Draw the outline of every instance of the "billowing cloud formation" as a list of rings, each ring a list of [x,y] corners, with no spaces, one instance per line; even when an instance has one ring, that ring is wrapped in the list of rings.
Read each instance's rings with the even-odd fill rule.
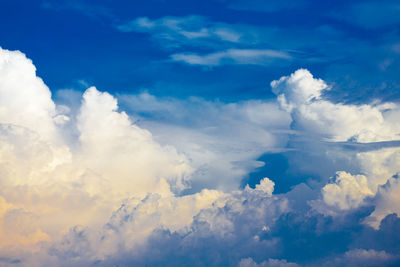
[[[400,109],[396,103],[380,103],[372,105],[347,105],[340,103],[334,103],[324,99],[323,94],[330,87],[320,79],[315,79],[309,71],[301,69],[289,76],[285,76],[271,83],[274,92],[278,97],[278,101],[283,109],[291,113],[293,121],[293,128],[303,132],[312,137],[321,140],[327,140],[331,142],[350,142],[366,143],[399,140],[400,126],[398,120]],[[366,198],[374,196],[377,192],[379,187],[385,184],[391,176],[398,172],[400,167],[398,159],[399,148],[387,148],[376,151],[360,152],[355,154],[330,151],[324,151],[326,156],[334,159],[343,158],[353,161],[353,164],[360,173],[355,176],[342,171],[337,172],[334,182],[328,184],[322,188],[323,203],[335,209],[346,210],[355,208],[363,204]],[[322,207],[318,207],[320,211],[324,213],[334,212]],[[378,217],[381,219],[390,212],[386,211]],[[372,216],[380,213],[378,205]],[[379,226],[379,220],[375,223],[375,227]]]
[[[335,104],[320,97],[329,87],[321,79],[314,79],[311,73],[301,68],[291,75],[282,77],[278,80],[271,83],[273,90],[278,96],[278,101],[284,109],[291,113],[293,118],[296,122],[296,129],[308,132],[309,134],[321,136],[329,140],[338,141],[347,141],[368,142],[398,140],[400,131],[400,124],[397,119],[400,113],[398,105],[391,103],[371,105],[353,105]]]
[[[170,196],[171,189],[179,191],[185,187],[185,180],[192,170],[186,158],[171,147],[163,147],[156,143],[149,132],[133,125],[126,114],[117,111],[117,101],[111,95],[97,91],[93,86],[85,92],[77,120],[78,138],[74,146],[67,146],[62,133],[59,127],[60,116],[65,119],[63,129],[75,126],[68,124],[67,115],[56,115],[57,108],[51,99],[51,93],[41,80],[35,76],[35,69],[31,62],[20,52],[1,50],[1,98],[5,101],[2,105],[1,132],[1,212],[3,220],[1,246],[8,247],[35,244],[40,241],[51,241],[72,226],[77,224],[90,225],[102,223],[108,214],[121,203],[122,199],[134,195],[145,196],[147,191]]]
[[[360,175],[352,176],[351,174],[344,172],[338,172],[335,178],[334,183],[328,184],[322,188],[323,199],[325,203],[331,206],[337,206],[341,210],[345,210],[353,208],[358,207],[367,196],[374,195],[368,187],[367,180],[366,176]]]
[[[57,118],[56,107],[52,101],[50,91],[41,79],[36,76],[36,69],[32,62],[25,57],[22,53],[0,49],[0,78],[1,102],[0,119],[2,123],[14,124],[36,129],[41,136],[48,138],[55,138],[55,122],[68,118],[62,117]]]
[[[184,266],[341,266],[345,265],[394,266],[400,262],[400,248],[399,189],[398,174],[400,167],[398,140],[400,129],[398,103],[382,103],[352,105],[331,102],[323,93],[330,88],[327,83],[303,69],[272,82],[272,87],[278,98],[277,103],[255,100],[226,104],[195,99],[183,100],[157,98],[146,93],[120,97],[132,116],[120,111],[116,97],[91,87],[85,91],[77,110],[54,103],[50,91],[36,74],[34,64],[21,53],[0,49],[0,257],[0,266]],[[312,180],[303,179],[286,193],[274,193],[275,184],[280,183],[280,177],[262,177],[253,188],[246,185],[240,190],[240,181],[260,164],[257,160],[264,152],[290,151],[299,172],[310,168],[320,175]],[[195,118],[185,115],[188,111],[199,116]],[[319,162],[306,162],[311,158],[319,158]]]

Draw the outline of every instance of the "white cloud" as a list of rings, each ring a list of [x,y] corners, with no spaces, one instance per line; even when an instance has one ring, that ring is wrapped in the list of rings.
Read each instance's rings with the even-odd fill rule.
[[[322,80],[313,78],[312,74],[308,70],[300,69],[289,76],[285,76],[275,81],[271,82],[271,86],[277,95],[281,107],[291,113],[292,117],[296,122],[296,129],[300,129],[312,135],[317,135],[333,141],[345,141],[370,142],[396,140],[400,139],[400,123],[393,118],[399,114],[399,107],[395,104],[390,103],[377,105],[347,105],[339,103],[335,104],[320,97],[323,92],[329,88]]]
[[[139,125],[151,131],[156,141],[162,144],[171,144],[179,150],[184,152],[195,170],[190,179],[191,186],[196,191],[206,188],[228,191],[237,189],[241,181],[252,170],[264,164],[255,160],[261,155],[268,152],[282,150],[288,139],[287,134],[291,120],[289,115],[280,109],[276,103],[269,101],[252,100],[235,103],[223,103],[215,101],[207,101],[197,98],[192,98],[185,100],[180,100],[168,98],[158,98],[146,93],[138,95],[132,95],[120,96],[120,100],[136,120]]]
[[[0,48],[0,119],[1,123],[13,124],[35,129],[42,137],[52,139],[56,138],[56,132],[55,121],[60,121],[60,118],[57,118],[56,107],[51,98],[51,94],[48,88],[40,78],[36,76],[36,69],[31,60],[27,59],[23,53],[17,51],[11,51]]]
[[[265,49],[264,50],[258,49],[230,49],[225,51],[202,55],[191,53],[175,54],[171,55],[172,60],[176,61],[180,61],[192,65],[197,65],[216,66],[230,64],[241,64],[266,65],[271,64],[273,60],[289,60],[292,58],[288,53],[281,51]]]
[[[66,107],[57,107],[52,100],[50,91],[35,74],[32,63],[18,52],[8,51],[6,63],[11,66],[18,63],[31,69],[29,82],[40,81],[37,87],[27,86],[7,77],[18,76],[22,68],[7,68],[5,76],[12,85],[14,81],[22,87],[10,87],[14,90],[26,90],[26,95],[34,94],[40,100],[34,105],[18,92],[13,95],[5,83],[0,90],[7,93],[14,112],[12,121],[0,121],[0,170],[2,174],[0,181],[0,232],[4,238],[0,239],[0,251],[12,260],[16,258],[24,266],[50,262],[54,266],[72,263],[84,265],[87,259],[105,259],[123,247],[125,251],[145,246],[149,236],[158,228],[181,233],[193,230],[201,234],[209,234],[209,229],[220,234],[227,231],[236,236],[235,230],[228,225],[235,225],[237,214],[259,226],[260,231],[288,209],[286,200],[271,195],[275,184],[266,177],[254,190],[249,188],[229,194],[205,189],[198,193],[180,197],[173,194],[184,188],[193,171],[190,162],[199,167],[205,163],[218,168],[220,173],[226,172],[222,188],[235,189],[248,169],[251,161],[266,150],[282,146],[285,138],[276,137],[264,128],[269,125],[277,129],[286,128],[291,120],[272,103],[257,101],[234,104],[213,104],[201,101],[200,106],[212,108],[206,116],[214,116],[206,130],[198,135],[208,138],[191,144],[197,148],[187,152],[191,160],[171,146],[158,144],[149,131],[134,124],[126,113],[118,111],[118,101],[109,94],[90,87],[83,95],[79,111],[70,110]],[[158,101],[148,97],[161,112],[170,109],[175,114],[176,103]],[[57,108],[75,117],[61,125],[54,122]],[[232,140],[238,140],[243,150],[241,154],[230,148]],[[227,121],[227,128],[215,132],[215,125]],[[23,105],[32,105],[36,108],[29,114],[24,111]],[[226,134],[234,129],[239,130],[237,135],[227,139]],[[231,212],[220,217],[220,210],[224,207]],[[115,212],[107,224],[107,219],[122,202],[122,207]],[[198,130],[204,127],[203,119],[199,118]],[[221,140],[221,149],[211,150]],[[234,182],[228,179],[230,174],[236,173]],[[11,247],[18,247],[18,252],[8,252]],[[63,137],[78,135],[67,142]],[[188,143],[182,142],[182,148],[191,147]],[[77,132],[57,134],[60,130]],[[254,141],[253,150],[245,148]],[[146,110],[146,102],[142,102],[143,106],[137,109]],[[247,120],[250,129],[242,127]],[[68,242],[74,247],[73,251],[67,246]],[[35,112],[45,115],[37,118]],[[210,228],[202,229],[205,222]],[[186,130],[177,135],[185,136]],[[27,255],[33,251],[40,251],[32,255]],[[83,247],[88,247],[81,256]],[[210,186],[207,181],[202,187]],[[9,111],[5,103],[4,110]],[[248,198],[248,204],[242,204]]]
[[[324,186],[304,189],[292,194],[273,194],[274,188],[280,177],[263,178],[254,189],[247,186],[242,190],[237,190],[241,180],[254,168],[262,165],[255,160],[266,151],[281,151],[287,145],[290,122],[296,135],[309,135],[320,140],[359,142],[392,141],[397,139],[399,131],[398,104],[348,105],[330,102],[324,98],[324,91],[330,87],[323,81],[315,78],[305,69],[271,83],[279,102],[252,100],[235,103],[212,102],[194,98],[183,100],[159,98],[146,94],[119,97],[126,103],[132,105],[131,113],[139,121],[136,125],[125,112],[119,111],[117,99],[108,93],[99,91],[94,87],[87,89],[78,108],[57,106],[53,101],[49,90],[37,76],[32,62],[19,52],[0,50],[0,188],[0,263],[28,266],[89,266],[93,264],[108,266],[119,260],[142,264],[151,257],[152,263],[171,257],[176,261],[195,258],[199,251],[206,254],[202,263],[227,263],[243,266],[296,266],[282,258],[282,241],[288,238],[280,232],[292,229],[279,230],[280,222],[291,221],[294,201],[306,201],[302,192],[321,192],[324,208],[340,211],[353,210],[364,204],[368,197],[376,208],[368,220],[375,227],[388,213],[399,212],[399,181],[394,174],[400,170],[399,149],[395,147],[365,151],[324,151],[327,147],[316,141],[313,148],[326,158],[350,160],[347,164],[340,164],[335,181]],[[353,250],[343,256],[347,258],[389,260],[397,259],[391,254],[372,250]],[[180,196],[180,192],[192,183],[194,193]],[[200,38],[197,31],[187,31],[185,38]],[[233,54],[239,62],[246,55],[236,50]],[[169,21],[168,27],[176,27],[173,21]],[[308,140],[300,145],[312,146]],[[315,216],[311,209],[306,216]],[[147,27],[154,27],[145,21]]]
[[[329,259],[329,261],[325,262],[324,265],[329,266],[389,266],[395,266],[398,260],[399,260],[399,256],[388,253],[384,251],[377,251],[372,249],[368,250],[364,249],[354,249],[348,251],[341,256],[333,259]]]
[[[339,214],[344,210],[351,210],[359,207],[364,204],[367,197],[374,197],[379,187],[383,185],[400,169],[399,160],[399,147],[383,148],[378,147],[370,151],[360,152],[335,150],[319,141],[328,139],[331,143],[340,142],[357,142],[364,143],[399,140],[400,128],[399,122],[396,118],[400,113],[399,105],[392,103],[385,103],[357,105],[334,103],[324,98],[324,91],[330,88],[323,80],[314,78],[308,70],[301,69],[288,76],[284,76],[278,80],[271,82],[271,86],[278,99],[281,108],[290,113],[293,120],[293,129],[302,132],[310,138],[316,138],[317,142],[306,139],[305,145],[314,148],[322,156],[334,161],[341,161],[346,159],[348,162],[347,167],[352,168],[352,173],[357,170],[359,174],[353,175],[345,171],[338,171],[333,182],[324,186],[321,191],[322,201],[311,201],[312,206],[322,213],[332,215]],[[396,207],[397,199],[388,193],[388,200],[382,201],[389,204],[382,208],[378,203],[370,221],[371,225],[378,226],[381,220],[392,211],[391,206]],[[347,166],[339,164],[338,169]],[[372,222],[375,217],[380,218]]]
[[[243,259],[239,262],[238,267],[298,267],[299,265],[295,263],[291,263],[286,261],[287,260],[269,259],[267,260],[269,261],[264,261],[258,264],[251,258],[247,258]]]
[[[328,206],[332,206],[336,207],[340,210],[347,210],[359,207],[363,202],[366,197],[370,197],[375,194],[369,189],[367,179],[364,175],[352,175],[348,173],[342,171],[337,173],[333,182],[326,185],[322,188],[322,192],[323,200]]]
[[[376,207],[370,218],[366,221],[376,228],[378,228],[380,223],[382,219],[386,217],[386,215],[394,213],[400,214],[400,181],[397,174],[396,178],[390,178],[385,185],[381,186],[378,191],[375,199],[375,203]]]
[[[196,246],[196,241],[205,238],[215,238],[219,240],[229,239],[232,243],[246,245],[242,242],[264,248],[272,248],[276,241],[262,241],[259,236],[282,214],[289,211],[287,199],[277,196],[271,195],[270,181],[266,177],[263,182],[269,184],[268,190],[247,188],[242,191],[237,191],[227,194],[216,191],[204,190],[199,193],[181,197],[150,194],[143,198],[132,198],[123,202],[120,208],[116,210],[101,232],[97,232],[90,229],[74,228],[66,234],[61,242],[54,244],[53,252],[61,258],[66,255],[75,255],[75,259],[68,258],[70,264],[78,265],[85,261],[96,262],[102,266],[107,266],[107,259],[119,260],[124,259],[132,265],[136,262],[142,261],[148,247],[158,246],[158,242],[166,242],[157,239],[156,231],[166,231],[178,237],[183,246]],[[177,253],[179,244],[174,244],[153,255],[151,260],[155,260],[159,257],[165,257],[164,253]],[[77,247],[83,246],[87,249],[77,249]],[[280,261],[273,260],[269,262],[275,263]],[[208,246],[215,246],[211,242]],[[169,265],[173,266],[174,260]],[[207,244],[198,244],[202,246]],[[190,257],[194,255],[186,255]]]
[[[132,194],[135,193],[137,188],[139,193],[152,191],[154,183],[160,179],[166,179],[178,191],[185,188],[185,181],[192,171],[186,158],[178,153],[173,147],[169,146],[162,147],[158,143],[154,142],[150,132],[132,124],[126,113],[117,111],[117,100],[107,93],[101,93],[93,87],[87,90],[83,96],[83,101],[80,113],[78,117],[78,129],[80,133],[80,141],[82,148],[82,160],[89,167],[108,177],[112,177],[114,184]]]
[[[123,24],[117,26],[117,29],[123,32],[130,32],[134,31],[143,32],[149,32],[153,34],[153,38],[161,40],[165,42],[174,42],[177,44],[189,43],[193,40],[199,41],[197,39],[221,41],[236,43],[240,42],[241,34],[233,29],[233,28],[223,23],[213,22],[208,21],[205,17],[192,15],[194,16],[178,17],[164,17],[159,19],[153,20],[146,17],[140,17],[127,23]]]
[[[75,225],[83,225],[96,228],[103,225],[107,218],[123,199],[133,196],[144,197],[149,191],[164,196],[174,195],[171,190],[181,191],[185,186],[185,181],[192,171],[187,159],[170,146],[162,146],[155,142],[149,132],[133,124],[124,112],[118,112],[117,100],[107,93],[102,93],[92,87],[85,92],[77,119],[66,122],[69,127],[63,127],[55,122],[59,120],[56,111],[58,109],[52,100],[50,92],[41,79],[37,77],[32,62],[19,52],[0,50],[0,94],[2,101],[0,119],[0,161],[1,183],[0,196],[1,203],[0,214],[0,250],[16,246],[22,249],[39,248],[41,241],[53,242],[62,236],[65,231]],[[79,137],[73,145],[67,144],[62,138],[69,133],[60,133],[61,128],[65,131],[78,131]]]

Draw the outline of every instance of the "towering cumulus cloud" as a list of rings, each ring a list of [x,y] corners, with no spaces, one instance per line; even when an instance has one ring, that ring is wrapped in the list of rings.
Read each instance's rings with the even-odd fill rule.
[[[192,171],[187,159],[172,147],[164,147],[154,142],[150,133],[132,124],[128,116],[117,111],[117,100],[107,93],[102,93],[91,87],[84,94],[76,125],[70,125],[68,114],[58,114],[57,107],[51,98],[51,93],[40,78],[36,77],[34,64],[20,52],[0,50],[0,97],[1,101],[0,126],[1,201],[2,237],[0,241],[3,251],[37,247],[40,241],[55,241],[68,229],[76,225],[101,225],[106,222],[112,211],[120,205],[122,200],[133,195],[143,197],[149,192],[170,197],[172,190],[181,191],[185,186],[185,181]],[[72,146],[68,145],[64,138],[69,127],[78,129],[79,136]]]
[[[91,87],[84,92],[80,104],[69,107],[59,105],[52,100],[50,90],[36,74],[35,65],[20,52],[0,49],[0,266],[275,266],[397,266],[400,262],[399,176],[400,164],[400,110],[397,103],[350,104],[336,103],[325,97],[330,85],[303,69],[270,83],[278,101],[255,100],[229,104],[189,100],[164,100],[148,95],[129,96],[133,115],[140,119],[140,111],[155,115],[141,126],[135,124],[128,114],[119,110],[118,101],[114,96]],[[261,164],[254,164],[262,153],[271,152],[271,147],[287,156],[290,167],[299,177],[287,193],[274,193],[275,186],[282,182],[282,177],[259,177],[253,188],[248,185],[239,188],[238,180],[245,181],[249,172]],[[184,112],[187,108],[192,114],[202,109],[203,114],[217,114],[206,128],[202,117],[191,131],[176,123],[183,114],[163,123],[150,121],[166,111],[173,113]],[[144,125],[163,130],[156,138]],[[304,178],[305,169],[313,174]],[[205,140],[192,141],[197,136]]]

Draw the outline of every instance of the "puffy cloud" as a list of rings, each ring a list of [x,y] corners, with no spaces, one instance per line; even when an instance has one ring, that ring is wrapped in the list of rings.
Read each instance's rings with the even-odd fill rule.
[[[310,72],[302,68],[289,76],[284,76],[278,80],[271,82],[271,87],[278,98],[281,108],[290,113],[293,119],[291,128],[320,141],[316,142],[308,139],[302,142],[300,137],[297,146],[314,147],[315,152],[328,159],[339,162],[345,159],[350,162],[347,166],[342,163],[338,164],[335,168],[349,168],[352,173],[359,173],[354,175],[344,171],[337,171],[334,180],[321,188],[322,201],[310,201],[311,205],[322,213],[331,215],[340,214],[345,210],[357,209],[364,204],[370,205],[373,197],[377,194],[379,187],[387,183],[390,178],[400,170],[399,149],[394,142],[394,147],[380,147],[379,142],[398,140],[400,131],[398,120],[394,119],[400,114],[398,104],[392,103],[367,104],[359,105],[334,103],[326,99],[324,92],[330,88],[323,80],[314,78]],[[396,207],[398,201],[392,194],[386,193],[387,199],[378,198],[373,200],[376,210],[367,221],[372,225],[378,227],[381,220],[387,215],[395,211],[388,206]],[[336,150],[331,146],[324,146],[323,140],[328,140],[330,144],[341,143],[347,144],[356,143],[377,143],[377,146],[368,151]]]
[[[84,94],[78,117],[59,125],[58,108],[52,100],[50,92],[41,79],[36,77],[34,64],[20,52],[0,50],[0,92],[2,101],[0,119],[0,153],[1,191],[0,231],[1,235],[0,248],[18,247],[22,249],[39,248],[41,242],[58,240],[71,226],[78,225],[94,227],[103,225],[107,218],[123,199],[133,196],[142,197],[151,192],[166,196],[172,195],[171,190],[181,191],[185,186],[185,180],[192,171],[187,159],[172,147],[162,146],[155,142],[149,132],[133,124],[125,113],[117,111],[117,100],[109,94],[100,92],[90,87]],[[65,131],[77,131],[78,135],[73,144],[67,143],[63,135],[75,136],[61,131]]]
[[[397,104],[349,105],[328,101],[324,94],[329,87],[324,81],[315,78],[305,69],[271,83],[279,103],[255,100],[227,104],[196,99],[182,100],[159,98],[146,94],[120,97],[125,106],[131,105],[132,117],[120,111],[116,97],[92,87],[87,89],[76,111],[54,104],[49,90],[36,75],[33,64],[19,52],[0,50],[0,96],[6,100],[1,104],[0,133],[0,264],[27,266],[138,266],[148,264],[158,266],[291,266],[329,263],[396,264],[399,256],[398,217],[399,191],[397,173],[399,169],[399,149],[395,146],[399,131]],[[273,194],[280,177],[263,178],[251,189],[248,185],[237,191],[242,178],[260,164],[256,158],[268,151],[291,149],[296,153],[305,147],[304,154],[316,153],[322,163],[329,158],[336,173],[335,180],[325,185],[326,177],[321,177],[320,183],[300,184],[285,194]],[[309,162],[313,169],[325,168],[317,162]],[[386,141],[387,147],[381,148],[378,141]],[[308,135],[317,139],[313,141],[301,138]],[[351,145],[353,150],[342,149],[343,145]],[[184,113],[198,114],[195,118]]]
[[[367,178],[363,175],[356,175],[354,176],[348,173],[344,172],[338,172],[336,175],[333,183],[328,184],[322,188],[322,193],[324,202],[328,205],[337,207],[341,210],[345,210],[355,208],[361,205],[364,199],[369,196],[373,196],[373,192],[368,188]]]
[[[400,113],[397,105],[391,103],[376,105],[347,105],[339,103],[336,104],[321,98],[322,93],[329,88],[324,81],[314,78],[308,70],[301,69],[288,76],[281,77],[279,80],[272,81],[271,84],[273,91],[278,96],[278,100],[282,108],[291,113],[294,121],[296,121],[295,128],[306,132],[312,135],[317,135],[333,141],[348,141],[367,142],[395,140],[399,139],[400,125],[393,117]]]
[[[379,188],[375,199],[375,203],[376,207],[374,211],[371,215],[372,218],[369,218],[369,223],[378,228],[379,222],[389,214],[395,213],[400,215],[400,184],[399,179],[397,174],[396,176],[389,179],[386,184],[385,184]]]
[[[374,196],[374,194],[368,186],[368,181],[366,176],[362,175],[352,175],[343,171],[337,172],[332,182],[324,186],[321,191],[322,195],[322,201],[311,201],[311,205],[323,214],[332,215],[337,215],[344,211],[354,209],[366,204],[366,198]]]
[[[0,231],[3,237],[0,244],[4,262],[14,262],[23,266],[47,263],[56,266],[92,264],[96,260],[107,261],[120,254],[120,249],[129,254],[134,248],[145,249],[150,237],[156,235],[157,231],[164,230],[184,236],[189,234],[193,240],[215,233],[221,242],[225,234],[234,237],[237,243],[244,237],[237,234],[237,229],[245,226],[243,222],[251,220],[255,228],[243,228],[243,232],[249,233],[248,242],[258,242],[258,232],[268,228],[280,214],[288,209],[286,200],[272,195],[274,183],[265,177],[254,190],[248,187],[243,191],[226,194],[220,191],[204,190],[198,193],[185,196],[177,196],[173,193],[182,190],[193,171],[188,159],[173,147],[157,143],[150,132],[134,124],[126,113],[118,111],[118,101],[108,93],[102,93],[92,86],[83,95],[79,110],[70,112],[71,119],[61,125],[55,121],[56,110],[70,111],[66,108],[57,107],[52,100],[49,89],[42,83],[43,87],[33,88],[39,96],[41,91],[45,100],[36,105],[36,109],[48,117],[37,118],[35,112],[26,114],[22,107],[15,109],[15,120],[0,124],[0,160],[1,182]],[[249,102],[238,105],[223,105],[214,111],[220,118],[211,123],[217,123],[221,120],[229,121],[236,127],[234,119],[249,120],[254,130],[265,134],[259,140],[264,146],[253,152],[237,160],[249,161],[270,147],[280,146],[281,141],[262,128],[265,123],[286,129],[289,120],[274,104],[262,102]],[[34,69],[32,63],[24,57],[15,59],[11,57],[7,64],[13,64],[13,60],[20,60]],[[211,143],[223,140],[224,132],[231,131],[229,127],[218,135],[222,135]],[[168,103],[158,102],[160,110],[170,107]],[[279,116],[274,118],[262,114],[266,110]],[[237,140],[249,140],[245,130],[243,137],[239,135]],[[271,246],[274,242],[261,242],[259,246]],[[189,153],[197,165],[200,158]],[[107,220],[111,213],[122,203],[121,207]],[[236,164],[233,158],[228,158],[229,164]],[[219,157],[227,150],[222,150],[215,155]],[[18,94],[14,97],[30,102]],[[49,131],[42,127],[43,123],[49,125]],[[21,120],[18,112],[28,117]],[[33,71],[30,75],[39,80]],[[8,52],[12,56],[20,52]],[[14,100],[10,92],[10,104]],[[205,145],[201,142],[196,150]],[[240,178],[246,173],[241,170]],[[7,91],[6,85],[1,89]]]
[[[192,171],[187,160],[183,155],[179,155],[173,147],[169,146],[163,147],[153,141],[151,133],[137,126],[132,124],[126,113],[122,112],[117,112],[117,100],[107,93],[101,93],[93,87],[84,92],[82,105],[78,119],[78,129],[80,133],[79,139],[81,144],[82,156],[81,161],[86,161],[87,166],[107,177],[112,177],[114,185],[125,190],[131,194],[136,193],[148,192],[152,190],[155,182],[160,179],[167,179],[176,190],[181,190],[185,187],[184,180]],[[113,155],[111,159],[109,155]],[[137,187],[138,192],[135,191]]]
[[[36,76],[36,69],[31,60],[27,59],[25,55],[21,52],[11,51],[0,48],[0,119],[1,123],[13,124],[35,129],[43,138],[56,138],[56,133],[55,122],[62,122],[68,118],[61,115],[57,117],[56,107],[51,98],[51,94],[48,88],[40,78]]]
[[[119,265],[124,266],[149,264],[159,266],[190,266],[194,265],[201,266],[235,263],[239,262],[241,255],[261,256],[264,249],[268,249],[270,254],[276,254],[274,247],[276,240],[262,240],[262,235],[267,232],[280,215],[289,211],[288,202],[284,197],[271,195],[272,191],[272,184],[268,178],[264,178],[261,188],[252,189],[247,187],[244,191],[237,191],[227,194],[216,191],[204,190],[199,193],[181,197],[171,196],[167,197],[156,194],[150,194],[144,198],[132,198],[124,202],[119,209],[115,211],[100,233],[92,229],[74,228],[66,234],[61,242],[55,244],[50,251],[59,258],[61,264],[72,264],[76,266],[95,264],[99,266]]]

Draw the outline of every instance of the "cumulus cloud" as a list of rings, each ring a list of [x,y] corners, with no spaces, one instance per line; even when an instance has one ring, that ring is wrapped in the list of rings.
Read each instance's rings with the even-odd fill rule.
[[[326,140],[332,143],[339,142],[359,143],[380,142],[398,140],[400,131],[398,122],[395,118],[399,113],[398,104],[392,103],[367,104],[357,105],[334,103],[325,99],[324,92],[330,88],[323,80],[314,78],[310,72],[301,68],[289,76],[284,76],[278,80],[271,82],[271,87],[278,98],[281,108],[290,113],[293,119],[292,128],[300,131],[318,140]],[[343,171],[337,172],[334,181],[326,185],[321,189],[322,203],[312,202],[315,208],[325,214],[340,214],[340,210],[349,210],[357,208],[366,203],[365,200],[375,196],[379,187],[387,183],[392,176],[398,172],[400,166],[398,159],[399,148],[395,147],[389,148],[378,147],[370,151],[352,153],[354,152],[336,151],[317,144],[317,149],[322,151],[321,155],[335,160],[346,158],[350,161],[354,171],[358,170],[359,174],[353,175]],[[392,212],[377,204],[381,200],[376,200],[376,209],[371,218],[380,217],[374,224],[377,228],[381,219]],[[394,197],[392,205],[396,206],[397,201]]]
[[[345,210],[349,210],[360,207],[361,205],[366,204],[365,199],[374,195],[374,193],[369,189],[367,179],[364,175],[352,175],[343,171],[339,171],[341,172],[337,172],[332,182],[324,186],[321,191],[322,195],[322,202],[312,202],[314,207],[320,212],[324,214],[334,215],[339,213]]]
[[[397,174],[395,177],[388,179],[387,183],[380,187],[377,193],[376,200],[375,198],[376,207],[374,211],[371,215],[372,218],[369,218],[369,221],[373,226],[378,227],[379,223],[382,219],[386,217],[387,214],[394,214],[392,213],[400,214],[400,210],[399,206],[400,202],[400,184],[399,179]]]
[[[144,191],[151,191],[155,182],[160,179],[167,179],[176,190],[182,190],[185,186],[185,178],[190,175],[191,169],[187,160],[183,155],[179,155],[173,147],[169,146],[162,147],[157,143],[153,141],[151,133],[132,124],[126,113],[122,112],[117,112],[117,100],[107,93],[101,93],[91,86],[84,94],[81,109],[78,118],[78,129],[80,133],[79,139],[81,144],[82,160],[91,168],[106,176],[113,178],[113,184],[131,193],[135,193],[135,187],[139,189],[138,193],[143,192],[143,188],[148,188]],[[111,159],[109,155],[113,155]]]
[[[397,140],[399,139],[400,125],[394,118],[399,112],[398,105],[391,103],[372,105],[347,105],[339,103],[333,103],[322,98],[321,95],[329,88],[324,81],[314,78],[308,70],[300,69],[289,76],[285,76],[270,83],[273,91],[277,96],[281,107],[291,113],[293,118],[297,122],[296,127],[311,134],[316,134],[333,141],[348,141],[367,142]]]
[[[333,264],[396,264],[399,260],[399,219],[395,213],[399,213],[399,148],[393,145],[399,137],[398,103],[356,104],[333,103],[324,96],[330,85],[303,69],[272,82],[272,87],[278,98],[277,102],[252,100],[235,103],[222,103],[193,98],[186,100],[158,98],[147,93],[119,97],[130,112],[120,111],[118,101],[114,96],[91,87],[85,91],[79,105],[63,108],[52,100],[50,91],[36,75],[33,63],[20,52],[0,49],[0,155],[0,264],[22,266],[139,266],[147,264],[157,266],[285,266]],[[254,168],[263,164],[256,160],[262,153],[290,149],[294,155],[303,149],[303,155],[314,153],[321,161],[330,160],[336,177],[327,183],[329,176],[320,177],[320,181],[304,181],[287,193],[274,194],[275,184],[280,183],[280,177],[264,177],[252,188],[248,185],[238,190],[241,181]],[[301,167],[324,168],[317,163],[310,162]],[[357,149],[372,142],[373,148],[364,150]],[[353,145],[351,149],[343,149],[343,144]],[[147,21],[142,26],[155,27]],[[385,142],[386,147],[380,147],[380,142]],[[190,38],[202,38],[191,34]]]
[[[55,122],[62,122],[63,118],[67,120],[67,117],[59,117],[57,118],[56,106],[51,99],[51,94],[48,88],[40,78],[36,76],[36,69],[30,60],[25,57],[25,55],[19,52],[11,51],[0,48],[0,92],[1,96],[0,120],[3,123],[14,124],[36,129],[41,136],[52,139],[56,138],[56,133]]]
[[[125,113],[117,111],[117,100],[107,93],[102,93],[91,87],[84,94],[77,121],[79,136],[75,145],[70,147],[65,143],[59,127],[57,108],[51,98],[50,92],[41,79],[37,77],[32,62],[19,52],[0,50],[1,67],[0,71],[1,79],[0,93],[3,100],[0,131],[1,195],[2,225],[0,230],[4,234],[0,246],[6,247],[38,245],[41,241],[53,241],[60,237],[65,230],[75,225],[102,225],[112,210],[120,204],[123,199],[135,195],[139,197],[151,192],[163,195],[172,195],[171,190],[181,191],[185,186],[185,180],[192,170],[186,158],[172,147],[162,146],[153,140],[149,132],[133,125]]]
[[[216,191],[204,190],[199,193],[187,196],[179,197],[172,196],[166,197],[156,194],[150,194],[144,198],[132,198],[124,202],[115,212],[99,234],[91,229],[73,228],[60,243],[53,244],[52,252],[63,260],[69,264],[79,266],[86,260],[99,266],[119,265],[126,266],[147,264],[161,266],[200,266],[237,264],[243,254],[260,256],[264,249],[270,250],[269,254],[276,254],[275,246],[277,240],[262,240],[262,236],[274,223],[280,215],[289,211],[288,202],[284,197],[272,195],[272,184],[267,177],[263,181],[264,186],[254,189],[248,187],[242,191],[235,191],[226,195]],[[78,248],[85,246],[85,251]],[[75,255],[73,258],[67,255]]]

